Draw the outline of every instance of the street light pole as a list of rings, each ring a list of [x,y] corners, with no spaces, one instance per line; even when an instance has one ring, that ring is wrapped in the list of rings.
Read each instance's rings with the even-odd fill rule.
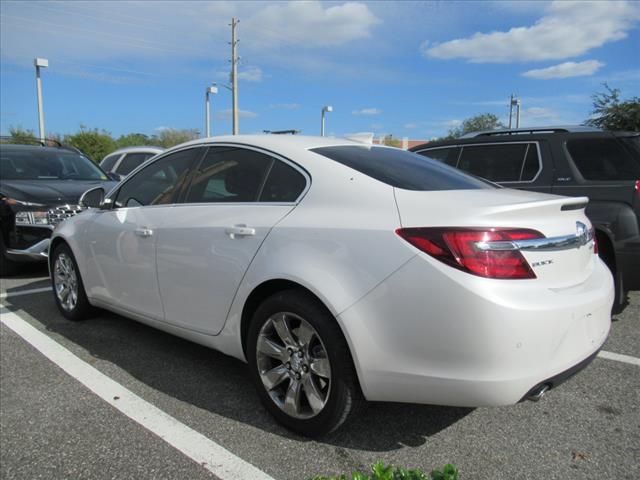
[[[322,108],[321,115],[321,131],[320,135],[325,137],[325,113],[328,112],[332,112],[332,106],[328,105]]]
[[[210,109],[210,105],[209,94],[217,94],[218,89],[215,83],[208,87],[207,88],[205,94],[205,136],[210,138],[211,134],[211,122]]]
[[[36,76],[37,98],[38,113],[39,131],[39,135],[41,143],[44,144],[45,140],[44,113],[43,112],[42,89],[42,86],[40,70],[42,68],[47,68],[49,64],[48,60],[43,58],[34,58],[34,65],[36,69]]]

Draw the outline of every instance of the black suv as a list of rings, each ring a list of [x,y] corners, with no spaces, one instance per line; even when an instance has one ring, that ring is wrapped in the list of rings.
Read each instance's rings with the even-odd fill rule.
[[[626,303],[628,290],[640,290],[640,132],[612,132],[584,127],[547,127],[534,129],[496,130],[468,134],[458,139],[433,142],[414,147],[410,151],[438,160],[467,172],[507,187],[571,196],[588,196],[590,201],[585,211],[596,229],[599,253],[614,275],[616,287],[614,312],[622,311]]]
[[[0,275],[5,276],[19,273],[21,264],[29,262],[47,261],[50,234],[57,224],[81,211],[78,200],[85,191],[96,186],[103,186],[107,191],[116,184],[106,173],[76,149],[58,144],[54,146],[43,146],[35,138],[32,145],[9,144],[13,139],[0,139]]]

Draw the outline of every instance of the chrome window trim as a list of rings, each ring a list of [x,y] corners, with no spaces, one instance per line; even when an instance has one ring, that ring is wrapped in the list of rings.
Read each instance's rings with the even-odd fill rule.
[[[515,181],[502,181],[496,182],[492,180],[488,180],[495,183],[504,184],[528,184],[536,182],[542,172],[543,168],[541,153],[540,142],[535,140],[522,141],[494,142],[471,143],[459,144],[427,148],[414,152],[419,153],[426,152],[430,150],[458,147],[461,149],[459,153],[455,168],[459,169],[459,164],[465,147],[480,146],[510,145],[513,144],[524,144],[528,145],[535,144],[537,149],[538,165],[538,171],[532,180],[522,181],[521,180]],[[526,161],[526,156],[528,152],[528,147],[522,162],[521,173]]]

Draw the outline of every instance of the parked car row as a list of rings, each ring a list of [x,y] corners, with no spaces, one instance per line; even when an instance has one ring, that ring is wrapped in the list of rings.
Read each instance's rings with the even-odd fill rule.
[[[590,198],[585,213],[594,226],[600,255],[614,276],[616,288],[614,311],[619,312],[626,304],[628,290],[640,290],[640,132],[608,132],[586,127],[543,127],[537,129],[499,130],[473,133],[462,138],[430,143],[414,147],[412,151],[472,174],[497,183],[505,187],[571,196],[584,196]]]
[[[115,187],[100,185],[84,193],[83,202],[90,208],[56,226],[51,240],[49,262],[55,301],[64,317],[77,321],[91,316],[95,308],[104,308],[215,349],[247,362],[260,399],[277,420],[294,431],[313,436],[334,430],[355,413],[364,400],[412,402],[463,406],[502,405],[538,398],[590,363],[608,335],[614,288],[611,272],[596,254],[595,234],[585,211],[588,199],[501,188],[437,161],[394,148],[319,137],[231,136],[192,141],[164,152],[137,169]]]
[[[60,222],[80,212],[79,198],[84,191],[99,185],[108,190],[115,185],[114,177],[110,176],[77,150],[60,144],[56,146],[42,146],[37,140],[31,145],[18,145],[0,142],[0,275],[14,275],[20,272],[25,263],[38,262],[46,262],[49,248],[49,239],[53,230]]]

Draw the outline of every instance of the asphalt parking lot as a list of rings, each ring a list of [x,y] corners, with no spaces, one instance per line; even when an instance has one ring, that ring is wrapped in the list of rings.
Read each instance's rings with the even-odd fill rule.
[[[353,422],[327,438],[312,441],[292,434],[277,425],[260,405],[242,362],[110,313],[82,323],[70,323],[58,315],[44,270],[37,268],[17,279],[2,279],[3,321],[0,332],[0,478],[75,478],[96,479],[115,478],[216,478],[213,473],[177,448],[182,427],[204,438],[198,447],[217,444],[274,479],[303,479],[319,474],[337,474],[365,468],[377,460],[427,471],[451,461],[459,467],[462,479],[640,479],[640,292],[633,293],[628,309],[616,317],[604,350],[622,355],[619,359],[598,358],[584,371],[536,403],[528,402],[509,407],[469,409],[397,404],[372,404]],[[4,323],[11,317],[27,323],[142,400],[149,410],[157,409],[174,420],[174,429],[159,435],[117,409],[118,395],[109,403],[60,368]]]

